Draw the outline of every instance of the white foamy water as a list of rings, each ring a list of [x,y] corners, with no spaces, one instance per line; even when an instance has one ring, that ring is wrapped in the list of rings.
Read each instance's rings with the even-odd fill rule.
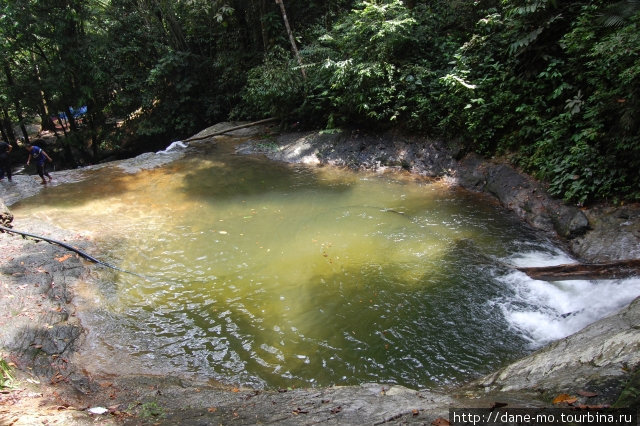
[[[506,295],[490,303],[501,309],[508,323],[531,343],[533,349],[555,340],[563,338],[576,332],[598,320],[615,313],[640,295],[640,278],[612,280],[574,280],[550,282],[535,280],[518,270],[496,278],[506,286]],[[547,252],[531,251],[512,256],[505,262],[518,266],[549,266],[576,262],[567,255],[559,251]]]
[[[184,142],[180,141],[173,141],[168,147],[163,150],[157,152],[157,154],[167,154],[173,151],[187,148],[188,144]]]

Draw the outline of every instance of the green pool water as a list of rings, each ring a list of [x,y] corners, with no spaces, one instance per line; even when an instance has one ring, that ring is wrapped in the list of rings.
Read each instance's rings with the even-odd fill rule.
[[[449,384],[485,373],[531,350],[525,335],[510,325],[496,302],[514,292],[500,277],[504,269],[497,260],[525,250],[553,252],[554,248],[486,197],[407,175],[356,173],[340,169],[289,165],[254,156],[235,155],[233,139],[189,148],[184,157],[160,167],[131,173],[116,165],[89,173],[84,181],[47,188],[40,195],[13,206],[15,213],[41,217],[93,239],[98,257],[120,267],[146,276],[150,279],[95,267],[84,288],[78,289],[78,315],[89,331],[83,356],[101,372],[128,369],[134,372],[191,375],[236,385],[270,388],[356,384],[368,382],[398,383],[415,389]]]

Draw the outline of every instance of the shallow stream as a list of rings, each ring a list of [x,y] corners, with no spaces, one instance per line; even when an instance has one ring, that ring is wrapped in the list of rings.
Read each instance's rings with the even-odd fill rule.
[[[367,382],[398,383],[415,389],[451,384],[488,372],[555,339],[561,338],[616,310],[640,294],[640,280],[543,282],[530,279],[506,265],[531,266],[572,262],[568,256],[488,198],[445,185],[400,174],[371,174],[271,162],[261,157],[235,155],[233,138],[187,148],[184,156],[159,167],[133,172],[117,164],[88,173],[84,181],[47,188],[39,195],[12,206],[15,216],[32,215],[93,238],[97,252],[94,256],[149,278],[99,268],[78,290],[78,315],[89,330],[83,352],[78,355],[93,371],[191,375],[235,385],[269,388],[358,384]]]

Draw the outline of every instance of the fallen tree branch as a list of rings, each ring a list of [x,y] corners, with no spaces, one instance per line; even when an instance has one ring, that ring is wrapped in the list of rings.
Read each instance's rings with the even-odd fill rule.
[[[245,128],[267,123],[279,120],[278,118],[269,118],[254,122],[246,123],[245,124],[233,127],[223,130],[212,133],[205,136],[197,137],[192,137],[185,140],[182,142],[189,142],[206,139],[212,137],[217,136],[233,131]]]
[[[527,274],[530,278],[546,281],[581,280],[606,279],[616,279],[640,276],[640,259],[633,259],[606,263],[592,264],[566,264],[542,267],[517,267],[516,269]]]
[[[140,277],[148,280],[148,278],[136,273],[129,271],[120,268],[100,260],[86,253],[75,247],[60,241],[36,235],[0,226],[0,232],[6,232],[12,234],[21,235],[23,238],[28,237],[37,240],[45,241],[51,244],[58,245],[79,255],[85,259],[97,264],[122,272]]]

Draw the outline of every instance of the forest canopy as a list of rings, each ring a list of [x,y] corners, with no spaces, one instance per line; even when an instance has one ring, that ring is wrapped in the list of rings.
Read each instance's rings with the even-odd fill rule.
[[[285,123],[298,122],[309,129],[359,127],[373,132],[393,128],[420,135],[462,143],[466,151],[505,158],[548,183],[551,193],[578,204],[595,200],[640,201],[640,0],[598,1],[516,0],[373,0],[367,1],[213,0],[0,0],[0,97],[2,138],[15,144],[17,137],[28,137],[24,125],[37,119],[44,129],[55,130],[53,121],[62,114],[70,123],[62,144],[69,161],[82,155],[94,162],[115,152],[149,150],[220,121],[281,117]],[[291,29],[291,38],[285,27],[284,16]]]

